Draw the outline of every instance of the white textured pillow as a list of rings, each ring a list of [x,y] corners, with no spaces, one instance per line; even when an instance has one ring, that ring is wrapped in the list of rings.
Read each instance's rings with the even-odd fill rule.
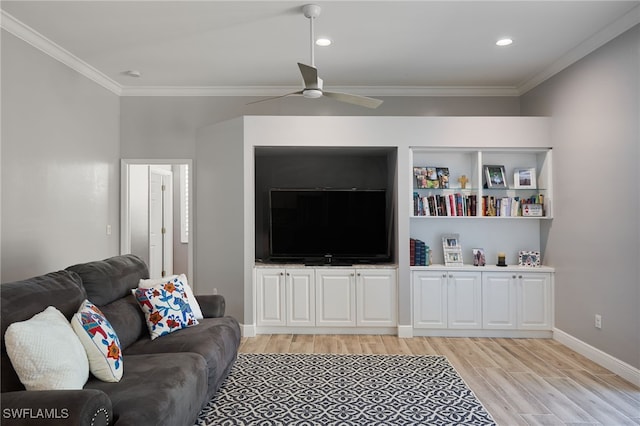
[[[100,380],[108,382],[118,382],[122,378],[123,372],[123,361],[120,343],[119,339],[111,325],[99,308],[88,300],[84,300],[77,313],[74,314],[70,324],[78,337],[84,348],[88,357],[90,370],[93,375]]]
[[[184,288],[188,301],[190,307],[196,319],[203,319],[203,315],[201,309],[191,288],[188,282],[187,278],[185,274],[179,274],[157,279],[141,279],[139,282],[139,288],[143,288],[147,289],[159,284],[163,284],[169,282],[174,282],[177,280],[183,283]]]
[[[7,329],[5,335],[5,341],[7,353],[20,380],[27,390],[41,390],[82,389],[89,377],[89,365],[86,353],[83,347],[71,326],[62,313],[53,306],[49,306],[42,312],[35,315],[29,320],[12,323]]]

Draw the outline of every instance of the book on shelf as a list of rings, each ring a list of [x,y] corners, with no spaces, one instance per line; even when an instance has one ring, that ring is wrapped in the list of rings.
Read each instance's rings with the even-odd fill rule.
[[[413,195],[413,212],[414,216],[447,216],[451,217],[460,216],[476,216],[477,195],[473,194],[452,193],[450,194],[435,194],[424,195],[414,192]]]
[[[483,216],[511,217],[530,216],[544,216],[544,211],[543,207],[544,199],[543,193],[526,198],[522,198],[517,196],[513,197],[498,197],[486,195],[482,195],[482,212]]]
[[[410,266],[426,266],[431,264],[431,252],[429,247],[422,241],[418,239],[410,238]]]

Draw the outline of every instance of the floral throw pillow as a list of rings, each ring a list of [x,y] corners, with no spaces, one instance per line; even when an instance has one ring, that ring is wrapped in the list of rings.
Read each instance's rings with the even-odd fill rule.
[[[85,349],[89,362],[89,368],[92,374],[97,378],[103,381],[110,382],[118,382],[122,378],[123,372],[123,362],[120,342],[114,330],[109,322],[97,306],[86,299],[81,305],[79,309],[74,315],[71,321],[71,326]]]
[[[183,285],[180,281],[171,281],[148,288],[137,288],[134,293],[139,305],[144,313],[152,340],[168,333],[199,324],[191,309],[187,295]]]

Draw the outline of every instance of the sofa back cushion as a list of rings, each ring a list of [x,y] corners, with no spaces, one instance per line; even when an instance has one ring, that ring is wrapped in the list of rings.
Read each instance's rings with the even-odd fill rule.
[[[7,354],[4,338],[6,330],[10,324],[19,321],[24,321],[43,311],[49,306],[55,306],[69,321],[87,296],[80,277],[76,273],[69,271],[58,271],[20,281],[1,284],[0,289],[1,313],[0,311],[1,351],[1,392],[24,390],[24,387],[20,381],[13,367]]]
[[[111,325],[119,339],[122,351],[139,339],[144,334],[148,334],[145,318],[143,313],[131,292],[127,297],[122,298],[101,307],[100,309]]]
[[[102,309],[103,306],[127,296],[131,294],[131,289],[137,287],[140,279],[149,279],[149,274],[148,269],[143,260],[136,256],[131,254],[112,257],[104,260],[74,265],[66,269],[75,272],[81,277],[83,285],[87,293],[88,300]],[[108,318],[110,322],[112,318]]]

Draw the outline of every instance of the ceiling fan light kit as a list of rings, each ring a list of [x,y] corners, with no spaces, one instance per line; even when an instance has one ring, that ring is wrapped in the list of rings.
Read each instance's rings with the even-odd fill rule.
[[[321,9],[319,5],[313,4],[307,4],[302,7],[302,11],[304,15],[310,22],[310,54],[311,65],[298,63],[305,87],[302,90],[280,96],[272,97],[248,103],[251,104],[268,101],[294,95],[301,95],[305,98],[312,99],[316,99],[324,96],[339,101],[369,108],[377,108],[383,101],[377,99],[346,93],[323,91],[323,81],[318,76],[318,72],[315,66],[314,45],[314,20],[320,15]]]

